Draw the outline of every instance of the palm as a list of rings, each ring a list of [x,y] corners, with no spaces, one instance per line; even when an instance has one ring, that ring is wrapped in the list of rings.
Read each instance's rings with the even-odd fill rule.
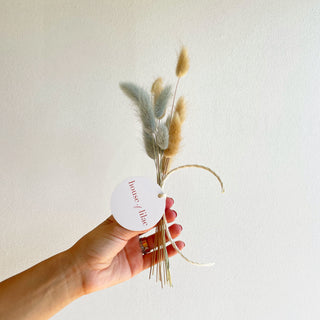
[[[144,270],[144,263],[143,256],[141,253],[141,249],[139,243],[139,236],[135,236],[135,237],[129,240],[126,245],[117,255],[112,261],[110,268],[112,268],[114,273],[113,275],[113,279],[119,279],[119,282],[121,282],[129,279]]]

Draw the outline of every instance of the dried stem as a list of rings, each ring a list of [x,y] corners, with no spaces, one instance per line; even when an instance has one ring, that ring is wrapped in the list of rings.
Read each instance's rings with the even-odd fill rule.
[[[166,244],[166,226],[165,215],[158,223],[156,227],[155,234],[155,247],[152,253],[152,261],[149,274],[149,278],[154,275],[155,267],[156,265],[156,280],[161,282],[162,289],[167,282],[172,287],[171,277],[169,267],[169,258],[167,253]],[[163,170],[163,164],[165,159],[164,152],[154,142],[154,152],[155,156],[154,159],[156,170],[157,182],[161,187],[163,178],[167,172]],[[154,141],[156,141],[155,132],[153,135]],[[157,123],[160,124],[160,121]]]

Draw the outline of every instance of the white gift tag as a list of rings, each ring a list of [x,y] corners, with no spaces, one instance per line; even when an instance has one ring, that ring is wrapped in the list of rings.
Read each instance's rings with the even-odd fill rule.
[[[111,197],[111,212],[118,223],[125,228],[134,231],[144,231],[154,226],[158,223],[165,212],[166,196],[159,198],[158,195],[163,193],[163,192],[159,185],[147,177],[132,177],[124,180],[114,190]]]

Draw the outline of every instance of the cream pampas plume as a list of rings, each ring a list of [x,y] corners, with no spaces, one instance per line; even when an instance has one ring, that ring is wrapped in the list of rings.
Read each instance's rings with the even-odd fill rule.
[[[189,68],[189,59],[187,51],[188,50],[184,47],[182,47],[178,60],[176,68],[176,74],[178,78],[180,78],[182,77],[188,72]]]
[[[138,113],[142,122],[144,130],[150,134],[155,131],[156,127],[154,112],[152,107],[151,98],[150,94],[143,89],[130,82],[120,82],[120,87],[125,94],[135,103],[138,108]]]
[[[151,89],[151,93],[153,94],[154,100],[154,104],[155,104],[160,94],[163,89],[163,81],[161,77],[158,77],[154,82]]]
[[[172,119],[169,130],[169,143],[168,148],[164,151],[164,155],[169,158],[175,156],[178,152],[181,139],[181,121],[178,113],[175,113]]]

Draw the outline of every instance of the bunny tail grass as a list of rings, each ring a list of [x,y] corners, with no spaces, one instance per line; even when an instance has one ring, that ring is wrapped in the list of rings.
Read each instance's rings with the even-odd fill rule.
[[[154,100],[154,104],[156,104],[156,102],[159,96],[163,89],[163,81],[161,77],[158,77],[154,82],[151,89],[151,93],[153,94]]]
[[[166,112],[166,108],[169,100],[171,96],[171,86],[166,86],[161,92],[155,104],[154,111],[155,109],[155,116],[159,119],[163,118]]]
[[[180,97],[177,102],[175,112],[176,112],[180,115],[179,116],[182,124],[185,120],[186,116],[186,105],[184,97]]]
[[[144,146],[147,154],[150,158],[154,160],[155,158],[155,147],[154,140],[153,136],[148,133],[144,130],[143,131],[143,136]]]
[[[184,47],[182,47],[178,60],[176,68],[176,74],[178,78],[180,78],[182,77],[188,72],[189,68],[189,59],[187,51],[188,50]]]
[[[168,148],[164,151],[164,155],[169,158],[175,156],[178,152],[181,139],[181,121],[178,113],[174,113],[174,115],[171,122],[169,130],[169,143]]]
[[[156,137],[156,142],[159,147],[163,150],[167,149],[168,148],[169,138],[169,134],[167,126],[163,123],[161,123],[158,127]]]
[[[145,130],[151,133],[155,131],[156,125],[153,108],[152,107],[151,98],[150,94],[143,89],[130,82],[121,82],[120,87],[125,94],[135,103],[139,110],[139,115],[142,122]]]

